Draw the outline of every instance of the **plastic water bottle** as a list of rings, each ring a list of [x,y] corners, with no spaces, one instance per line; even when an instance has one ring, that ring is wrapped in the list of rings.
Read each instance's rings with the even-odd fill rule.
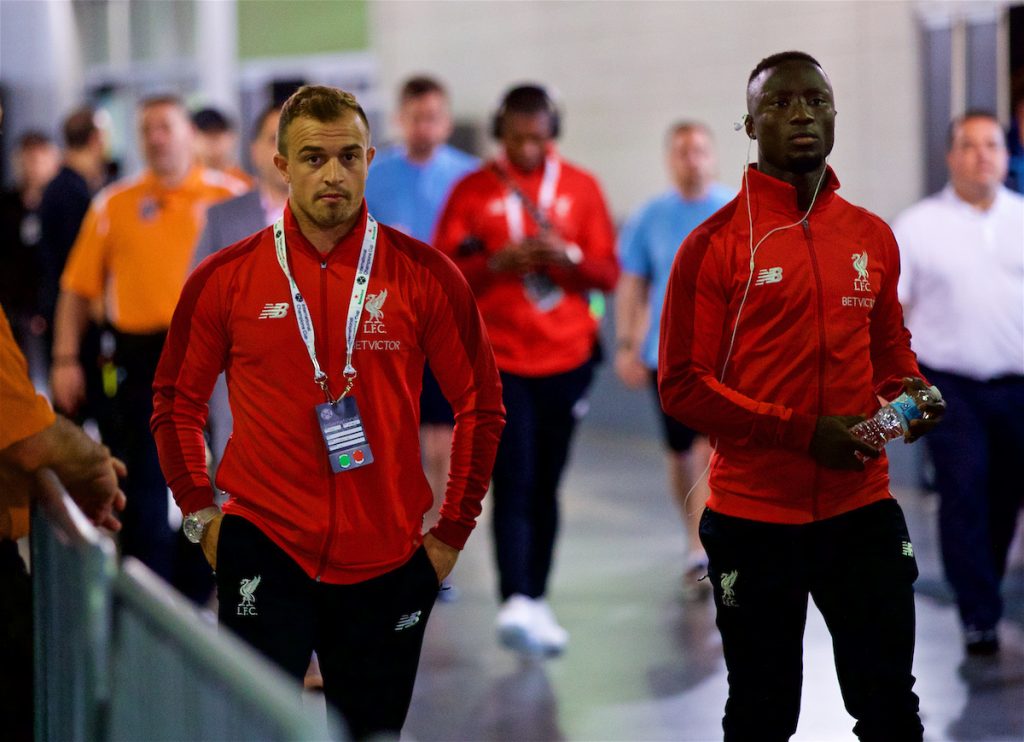
[[[903,437],[909,430],[910,421],[921,418],[923,413],[919,406],[942,398],[936,387],[915,392],[913,396],[908,391],[901,394],[889,404],[879,409],[874,416],[859,423],[850,429],[853,435],[880,450],[891,440]]]

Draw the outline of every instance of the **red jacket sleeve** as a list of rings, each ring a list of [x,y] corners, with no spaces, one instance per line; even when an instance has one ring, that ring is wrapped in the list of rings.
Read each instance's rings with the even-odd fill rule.
[[[223,370],[228,348],[226,318],[222,305],[220,286],[224,273],[215,269],[223,263],[209,260],[190,275],[174,312],[154,381],[154,410],[151,426],[164,476],[182,512],[188,514],[214,503],[214,491],[206,468],[206,453],[203,431],[208,415],[208,402],[218,375]]]
[[[718,378],[728,351],[729,335],[732,329],[725,268],[718,264],[707,228],[701,226],[687,237],[676,257],[670,276],[661,320],[658,379],[661,402],[666,413],[686,425],[713,437],[728,439],[738,443],[780,447],[806,451],[814,431],[816,418],[784,406],[756,401],[723,384]]]
[[[870,349],[872,362],[874,392],[884,399],[892,400],[903,391],[902,377],[909,376],[923,378],[916,359],[916,354],[911,350],[910,335],[904,324],[902,308],[897,295],[900,267],[898,246],[889,227],[883,223],[879,223],[879,240],[884,244],[887,268],[882,285],[870,315]]]
[[[475,217],[483,207],[484,203],[476,187],[480,179],[486,177],[495,177],[486,170],[468,176],[458,183],[451,193],[435,228],[433,245],[455,262],[469,284],[477,295],[482,294],[497,277],[488,267],[487,262],[491,254],[488,250],[483,249],[467,254],[462,254],[460,249],[466,239],[474,237],[482,239],[482,235],[475,233],[474,228]]]
[[[505,418],[500,379],[485,327],[470,289],[460,272],[445,256],[435,251],[424,250],[421,257],[435,280],[424,281],[420,316],[424,318],[420,341],[432,371],[453,409],[455,421],[449,477],[438,523],[432,530],[433,534],[448,545],[462,549],[481,511],[481,502],[489,486],[492,468]]]
[[[552,269],[551,278],[568,291],[583,291],[594,289],[609,292],[614,289],[619,273],[619,266],[615,251],[615,230],[605,199],[596,181],[589,177],[584,181],[583,196],[586,206],[578,242],[584,258],[580,264],[570,269]]]

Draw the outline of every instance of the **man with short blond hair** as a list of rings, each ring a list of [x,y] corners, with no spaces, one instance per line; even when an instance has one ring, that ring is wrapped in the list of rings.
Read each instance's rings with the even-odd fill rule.
[[[174,316],[156,377],[152,428],[170,488],[185,514],[186,537],[199,545],[217,574],[220,621],[300,681],[314,649],[318,654],[327,701],[339,708],[356,739],[400,733],[411,699],[423,634],[440,582],[452,568],[479,515],[504,419],[499,378],[487,335],[468,286],[444,255],[373,219],[363,199],[368,168],[375,155],[365,114],[351,95],[333,88],[305,85],[283,105],[279,126],[277,167],[290,188],[284,216],[273,225],[214,254],[190,275]],[[452,468],[439,523],[423,536],[422,519],[434,500],[419,462],[418,432],[414,422],[424,363],[429,360],[456,414]],[[216,486],[230,495],[222,513],[214,504],[214,491],[206,469],[202,431],[213,382],[226,369],[235,431],[217,472]]]
[[[943,425],[927,438],[939,497],[939,531],[944,571],[956,594],[967,654],[990,655],[999,651],[997,625],[1004,612],[1000,589],[1024,491],[1019,480],[1019,465],[1024,453],[1024,198],[1001,184],[1007,173],[1008,155],[999,122],[991,112],[976,110],[957,118],[951,125],[947,161],[950,177],[947,187],[906,210],[893,224],[903,263],[899,291],[922,370],[942,389],[950,407]]]

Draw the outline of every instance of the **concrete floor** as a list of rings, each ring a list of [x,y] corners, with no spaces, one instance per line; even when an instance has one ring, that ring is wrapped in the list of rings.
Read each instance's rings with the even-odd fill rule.
[[[711,602],[684,602],[680,589],[684,543],[679,517],[667,495],[659,442],[651,438],[614,436],[584,424],[563,489],[563,529],[549,598],[560,620],[572,634],[568,651],[560,659],[524,661],[500,648],[493,637],[496,603],[487,508],[452,577],[460,595],[456,602],[437,604],[429,625],[415,695],[403,740],[721,740],[720,720],[726,693],[725,669]],[[927,740],[1024,741],[1024,566],[1015,564],[1006,582],[1008,617],[1000,627],[1004,651],[996,660],[964,660],[955,610],[941,576],[935,541],[935,498],[908,490],[895,492],[907,514],[919,564],[916,674]],[[795,741],[853,740],[851,719],[844,709],[835,678],[829,638],[819,615],[811,602],[805,645],[805,676],[801,721]]]

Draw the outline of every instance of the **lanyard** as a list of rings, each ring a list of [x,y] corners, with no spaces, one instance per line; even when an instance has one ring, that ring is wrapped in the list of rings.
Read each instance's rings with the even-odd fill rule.
[[[314,369],[314,380],[324,392],[329,403],[334,403],[346,396],[351,389],[357,374],[352,364],[353,350],[366,297],[366,292],[374,258],[378,229],[377,221],[367,213],[367,222],[350,299],[346,325],[346,364],[343,372],[348,384],[337,400],[332,401],[326,375],[320,367],[316,354],[314,329],[310,313],[293,277],[288,264],[283,217],[274,222],[274,236],[278,262],[289,284],[296,319],[300,334],[309,354]]]
[[[550,228],[551,225],[547,215],[554,202],[558,183],[560,178],[560,160],[551,154],[545,158],[544,169],[537,202],[533,204],[528,197],[523,194],[504,167],[499,166],[498,170],[508,188],[505,198],[505,211],[510,240],[519,243],[525,236],[524,212],[523,205],[525,201],[533,219],[541,229]]]

